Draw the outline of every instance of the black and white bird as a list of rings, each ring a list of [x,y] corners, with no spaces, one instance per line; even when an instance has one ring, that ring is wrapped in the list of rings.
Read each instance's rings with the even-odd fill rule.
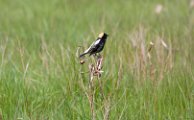
[[[95,40],[88,49],[83,52],[85,53],[83,53],[78,57],[83,57],[84,55],[89,54],[89,56],[93,55],[102,51],[106,42],[106,40],[108,36],[108,34],[104,33],[100,33],[97,39],[96,38],[96,42]]]

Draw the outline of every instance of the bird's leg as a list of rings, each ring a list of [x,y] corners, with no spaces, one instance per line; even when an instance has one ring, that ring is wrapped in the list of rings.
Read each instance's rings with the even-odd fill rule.
[[[97,55],[97,53],[93,54],[94,57],[98,56]]]
[[[95,64],[96,64],[96,60],[97,61],[99,57],[98,53],[94,53],[96,54],[93,54],[95,60]]]
[[[96,63],[96,55],[97,57],[96,53],[94,54],[93,54],[95,65]]]
[[[98,53],[97,58],[98,59],[102,57],[100,53]]]
[[[97,59],[101,57],[100,53],[97,53],[93,54],[93,56]]]

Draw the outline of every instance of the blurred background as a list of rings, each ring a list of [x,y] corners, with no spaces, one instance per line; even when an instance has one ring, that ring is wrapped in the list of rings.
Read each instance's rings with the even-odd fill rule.
[[[88,86],[88,74],[80,74],[81,71],[88,71],[88,65],[91,60],[87,57],[85,65],[80,65],[79,60],[76,56],[76,52],[79,46],[86,48],[93,42],[102,31],[110,34],[102,54],[104,58],[103,65],[103,73],[101,78],[103,89],[104,97],[103,101],[100,96],[100,89],[96,81],[95,94],[94,111],[96,119],[158,119],[194,119],[194,66],[194,57],[192,53],[194,50],[194,32],[193,28],[194,22],[194,1],[192,0],[132,0],[121,0],[117,2],[112,0],[100,0],[96,1],[82,0],[77,1],[72,0],[0,0],[0,119],[58,119],[91,119],[92,113],[89,101],[87,96]]]

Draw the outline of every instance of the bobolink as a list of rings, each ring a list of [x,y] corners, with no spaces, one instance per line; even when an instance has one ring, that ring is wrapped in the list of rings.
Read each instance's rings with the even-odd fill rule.
[[[106,40],[108,36],[108,34],[104,33],[100,33],[98,37],[95,42],[92,43],[90,47],[86,50],[85,49],[84,53],[83,53],[78,57],[83,57],[84,55],[89,54],[90,57],[92,55],[98,53],[102,51],[106,42]]]

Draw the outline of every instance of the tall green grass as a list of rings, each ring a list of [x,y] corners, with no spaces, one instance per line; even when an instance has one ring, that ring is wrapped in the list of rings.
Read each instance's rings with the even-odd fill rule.
[[[194,49],[193,44],[193,32],[194,8],[189,6],[190,0],[157,0],[153,1],[149,0],[144,1],[138,0],[135,1],[131,0],[127,1],[123,0],[117,2],[112,0],[104,1],[103,0],[93,1],[79,0],[81,1],[59,0],[14,0],[0,0],[0,104],[0,119],[8,120],[13,119],[50,119],[91,119],[91,111],[88,99],[86,94],[88,91],[88,74],[80,74],[81,71],[88,71],[88,67],[89,57],[84,66],[80,64],[76,54],[78,46],[88,47],[102,30],[110,35],[102,54],[104,58],[103,65],[103,73],[101,79],[105,98],[102,100],[97,80],[95,83],[95,119],[104,119],[105,111],[105,107],[108,111],[109,120],[116,119],[124,120],[129,119],[133,120],[150,119],[160,120],[167,119],[173,120],[182,119],[194,119],[194,58],[192,54]],[[155,13],[155,7],[159,4],[163,5],[163,10],[158,14]],[[151,58],[147,56],[150,41],[154,43],[154,46],[150,52]],[[161,41],[165,42],[169,48],[165,48]]]

